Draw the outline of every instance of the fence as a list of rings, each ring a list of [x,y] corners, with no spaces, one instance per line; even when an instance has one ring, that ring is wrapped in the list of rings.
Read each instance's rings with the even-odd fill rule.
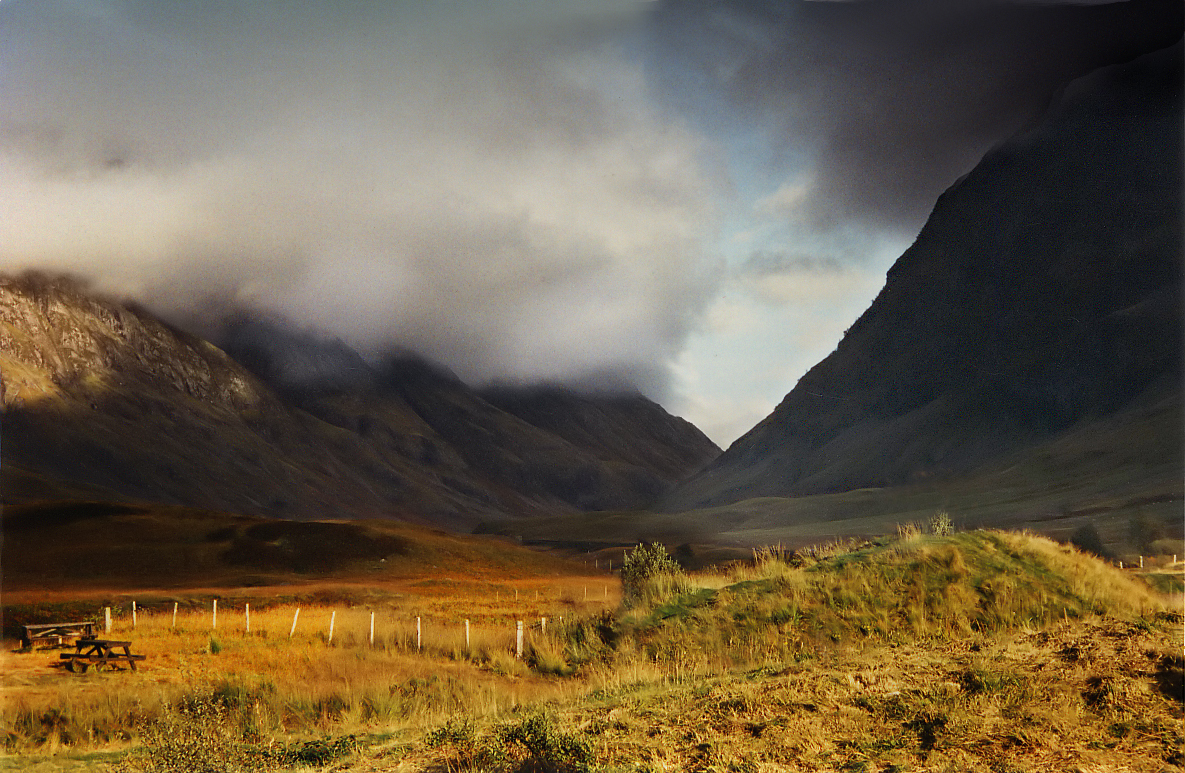
[[[182,608],[178,602],[148,607],[133,601],[128,609],[104,607],[104,629],[106,634],[130,635],[136,633],[207,633],[212,637],[282,638],[288,640],[321,641],[327,646],[370,648],[453,655],[486,653],[498,650],[523,656],[525,632],[535,637],[558,633],[565,620],[564,615],[546,616],[524,619],[508,616],[479,623],[472,619],[429,619],[422,615],[402,615],[396,612],[358,607],[279,605],[252,608],[251,603],[231,604],[215,599],[198,608]],[[608,600],[607,587],[601,595]]]

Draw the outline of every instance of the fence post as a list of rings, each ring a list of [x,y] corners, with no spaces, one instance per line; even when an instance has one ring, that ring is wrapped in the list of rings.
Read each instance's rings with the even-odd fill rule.
[[[1142,570],[1144,567],[1144,557],[1141,555],[1139,558],[1139,566]],[[133,609],[134,611],[134,606]]]
[[[587,585],[584,586],[583,595],[583,599],[586,603],[588,599],[588,594]]]
[[[249,603],[245,603],[246,632],[246,633],[250,633],[250,610]]]
[[[299,614],[301,608],[297,606],[294,616],[289,636],[290,640],[293,637]]]
[[[370,614],[370,622],[369,641],[370,647],[374,647],[374,627],[375,613],[372,611]]]
[[[417,652],[421,651],[422,642],[421,633],[421,618],[417,615],[416,621],[417,643]]]
[[[134,600],[131,603],[133,629],[137,628],[137,606]]]
[[[545,617],[541,617],[541,633],[546,633],[547,618]]]
[[[336,611],[332,609],[327,643],[331,645],[332,641],[334,632]]]
[[[105,632],[110,634],[112,626],[111,615],[111,611],[110,607],[104,607],[105,628]]]
[[[176,625],[176,621],[178,609],[178,602],[174,602],[174,606],[172,622],[172,628],[175,629]]]
[[[217,625],[217,599],[214,598],[212,608],[213,609],[212,616],[212,629],[216,629]]]
[[[523,621],[519,620],[516,624],[516,658],[521,660],[523,651]]]
[[[467,618],[465,621],[465,646],[467,651],[471,650],[470,649],[470,622]]]

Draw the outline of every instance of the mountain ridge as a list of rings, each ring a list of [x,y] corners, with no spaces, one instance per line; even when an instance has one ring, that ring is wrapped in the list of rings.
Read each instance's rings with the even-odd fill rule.
[[[302,369],[315,377],[296,383],[285,379],[285,363],[268,356],[308,355],[314,364],[323,354],[314,338],[288,337],[273,326],[261,340],[280,343],[276,351],[240,346],[237,354],[255,367],[255,373],[211,343],[173,327],[143,310],[102,299],[72,280],[29,274],[0,278],[0,365],[2,369],[4,500],[10,503],[29,498],[107,491],[123,498],[298,519],[392,517],[462,529],[523,514],[622,504],[636,506],[655,497],[672,483],[670,470],[650,469],[636,460],[603,459],[603,449],[588,450],[490,405],[461,381],[414,357],[395,358],[351,381],[332,380],[342,368]],[[631,436],[636,422],[671,420],[658,405],[645,400],[646,410],[630,417],[618,410],[608,432]],[[707,460],[719,450],[689,424],[680,425]],[[363,362],[341,344],[329,343],[338,364]]]
[[[850,329],[832,354],[809,371],[767,418],[663,500],[664,511],[687,510],[761,496],[795,496],[901,484],[936,475],[955,475],[1084,421],[1114,413],[1160,381],[1180,390],[1181,367],[1181,43],[1171,48],[1076,81],[1042,124],[993,149],[978,166],[944,193],[917,239],[888,272],[884,289]]]

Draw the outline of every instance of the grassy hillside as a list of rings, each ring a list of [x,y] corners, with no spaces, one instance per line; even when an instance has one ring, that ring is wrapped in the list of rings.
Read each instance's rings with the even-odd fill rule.
[[[653,580],[630,608],[569,629],[553,650],[538,649],[533,657],[553,670],[566,666],[596,679],[599,689],[547,713],[479,726],[458,717],[411,751],[402,769],[508,770],[513,767],[486,766],[502,752],[552,761],[555,770],[728,770],[732,771],[881,770],[1061,771],[1073,768],[1164,770],[1185,764],[1182,718],[1181,597],[1170,601],[1136,578],[1065,546],[1034,536],[996,531],[927,536],[906,528],[898,538],[799,553],[760,551],[752,564],[734,566],[728,573]],[[545,742],[526,752],[506,740],[523,736],[530,721]]]
[[[385,621],[374,649],[364,643],[364,600],[337,599],[337,639],[326,640],[329,605],[308,605],[300,617],[321,630],[286,638],[290,606],[260,612],[262,633],[228,622],[215,639],[198,614],[172,632],[165,621],[140,633],[150,657],[140,675],[81,677],[66,714],[50,714],[44,679],[12,668],[13,659],[38,656],[4,654],[10,703],[4,719],[10,749],[53,770],[66,768],[99,737],[113,759],[123,754],[122,731],[133,736],[131,763],[142,770],[163,771],[178,754],[218,759],[218,769],[290,769],[307,760],[355,771],[911,770],[1060,771],[1071,767],[1168,771],[1185,763],[1181,598],[1160,595],[1138,576],[1043,538],[1014,533],[979,531],[936,536],[905,528],[895,537],[793,553],[771,549],[718,572],[656,577],[622,603],[581,600],[578,587],[562,579],[542,580],[543,601],[479,598],[463,587],[453,597],[399,601],[400,622]],[[508,621],[546,614],[551,625],[529,627],[523,661],[514,660]],[[484,610],[470,647],[464,646],[459,625],[476,605]],[[409,615],[425,615],[425,646],[417,651]],[[132,706],[127,691],[145,688],[159,697]],[[56,744],[65,756],[38,758]],[[161,689],[179,698],[161,704]]]

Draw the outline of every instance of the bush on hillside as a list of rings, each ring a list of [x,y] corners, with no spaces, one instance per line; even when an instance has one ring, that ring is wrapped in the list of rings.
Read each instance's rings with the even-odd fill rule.
[[[953,524],[949,515],[946,511],[940,511],[931,517],[929,524],[931,533],[937,536],[949,536],[954,533],[954,529]]]
[[[647,586],[661,578],[683,579],[685,575],[679,564],[672,559],[663,545],[659,543],[641,544],[625,556],[621,572],[621,581],[623,597],[627,604],[634,604],[646,597]]]
[[[1108,559],[1112,556],[1105,546],[1098,530],[1092,523],[1087,523],[1075,530],[1070,538],[1070,543],[1082,551],[1091,553],[1101,558]]]

